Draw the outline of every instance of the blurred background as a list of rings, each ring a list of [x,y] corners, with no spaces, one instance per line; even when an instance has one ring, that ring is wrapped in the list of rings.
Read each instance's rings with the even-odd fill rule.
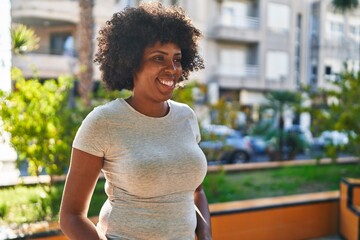
[[[200,44],[200,53],[205,61],[205,69],[191,74],[188,82],[174,93],[174,100],[185,102],[194,109],[198,117],[202,135],[200,145],[207,157],[209,167],[220,167],[228,164],[239,166],[238,173],[244,165],[263,164],[288,161],[320,163],[322,159],[330,159],[330,163],[345,161],[356,162],[360,153],[360,135],[358,95],[360,91],[360,12],[359,1],[353,0],[162,0],[163,5],[176,5],[182,7],[203,34]],[[93,107],[115,98],[130,96],[128,91],[106,92],[100,80],[100,71],[92,60],[97,47],[96,39],[99,30],[114,13],[127,7],[138,6],[143,0],[0,0],[0,7],[0,111],[0,224],[8,227],[12,222],[18,227],[24,223],[56,219],[62,186],[57,186],[56,176],[64,176],[67,170],[73,137],[83,118]],[[293,182],[284,178],[263,188],[267,181],[262,174],[247,178],[222,171],[209,175],[206,180],[207,192],[212,203],[333,190],[339,190],[340,179],[344,177],[358,177],[360,172],[358,163],[353,165],[339,166],[331,165],[327,176],[325,170],[303,168],[285,173],[270,173],[279,176],[299,176],[292,186],[284,186],[280,183]],[[19,183],[35,183],[35,190],[30,195],[30,202],[37,207],[26,217],[26,202],[13,203],[8,200],[20,193],[14,190]],[[14,228],[4,227],[4,239],[9,237]],[[15,212],[9,211],[14,204],[19,209]],[[281,184],[272,192],[270,187]],[[246,186],[254,192],[245,192]],[[103,195],[97,205],[101,206]],[[103,194],[99,185],[99,195]],[[91,214],[97,214],[97,208]]]

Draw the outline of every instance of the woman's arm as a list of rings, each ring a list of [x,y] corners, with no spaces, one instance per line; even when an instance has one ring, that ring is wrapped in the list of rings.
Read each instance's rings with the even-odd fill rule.
[[[87,218],[87,214],[91,198],[99,176],[100,171],[103,165],[103,158],[95,156],[77,149],[73,148],[70,167],[65,186],[60,211],[60,225],[61,229],[66,236],[71,239],[106,239],[105,235],[97,231],[94,224]]]
[[[194,195],[194,201],[196,206],[199,210],[200,211],[202,216],[200,216],[198,212],[197,215],[197,224],[196,231],[197,239],[200,240],[212,240],[211,229],[210,213],[209,211],[207,199],[201,183],[201,185],[195,190]]]

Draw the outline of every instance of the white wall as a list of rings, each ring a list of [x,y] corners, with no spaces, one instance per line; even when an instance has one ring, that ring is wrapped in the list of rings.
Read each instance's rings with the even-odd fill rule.
[[[1,18],[0,25],[0,90],[10,91],[11,87],[11,78],[10,74],[11,68],[11,37],[10,33],[11,21],[11,16],[10,11],[11,7],[10,0],[0,0],[0,14]]]

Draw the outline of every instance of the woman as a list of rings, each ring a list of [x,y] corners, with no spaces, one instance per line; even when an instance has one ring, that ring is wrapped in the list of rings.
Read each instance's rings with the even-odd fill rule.
[[[196,115],[187,105],[170,100],[175,87],[179,82],[188,77],[190,71],[204,68],[202,59],[198,54],[197,45],[201,34],[179,8],[165,7],[158,3],[148,3],[136,8],[127,8],[121,12],[114,14],[112,18],[100,32],[99,42],[95,62],[99,63],[104,83],[112,90],[132,89],[132,96],[127,99],[117,99],[94,109],[86,118],[79,129],[74,141],[70,168],[65,186],[60,213],[60,223],[62,231],[71,239],[195,239],[195,233],[198,239],[211,239],[211,226],[207,200],[202,187],[202,182],[206,173],[207,165],[205,157],[197,143],[201,140]],[[95,227],[87,217],[89,203],[100,172],[102,170],[106,179],[105,189],[108,199],[104,204],[99,215],[99,223]]]

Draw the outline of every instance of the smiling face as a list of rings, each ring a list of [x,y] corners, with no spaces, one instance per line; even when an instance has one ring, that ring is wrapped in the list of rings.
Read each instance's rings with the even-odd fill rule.
[[[145,100],[153,102],[162,102],[171,98],[175,86],[182,74],[181,57],[181,49],[176,44],[170,43],[161,44],[160,42],[156,42],[152,47],[145,47],[139,70],[134,75],[134,87],[133,89],[134,97],[139,98],[137,97],[145,98]]]

